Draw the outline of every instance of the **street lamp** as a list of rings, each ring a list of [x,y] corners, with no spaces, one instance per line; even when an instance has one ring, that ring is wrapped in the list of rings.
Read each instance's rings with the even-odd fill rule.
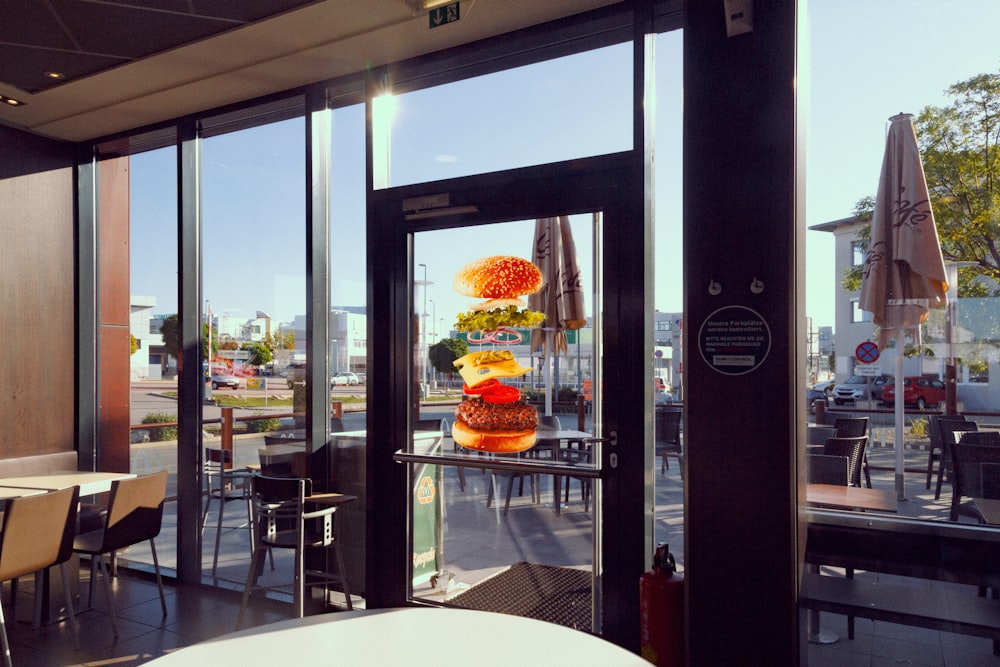
[[[427,266],[424,262],[417,265],[423,268],[423,279],[420,283],[423,287],[423,305],[420,320],[420,339],[421,343],[420,347],[422,375],[422,382],[426,385],[428,380],[427,355],[426,323],[427,287],[429,284],[427,278]]]
[[[429,301],[432,307],[432,315],[431,324],[435,326],[434,330],[431,334],[431,340],[435,342],[438,335],[436,327],[436,302],[431,298]],[[433,379],[433,387],[436,387],[436,375],[437,371],[435,370],[432,375]],[[429,360],[429,345],[426,351],[428,367],[430,365]],[[424,316],[426,317],[427,314],[425,309]]]

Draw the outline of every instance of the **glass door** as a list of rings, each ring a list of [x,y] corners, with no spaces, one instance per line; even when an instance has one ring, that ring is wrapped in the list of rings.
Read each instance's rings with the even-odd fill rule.
[[[611,358],[605,335],[617,325],[606,320],[605,294],[613,280],[605,282],[605,231],[614,215],[584,186],[583,205],[554,206],[566,193],[533,207],[529,192],[552,192],[539,184],[532,188],[514,188],[505,196],[486,189],[437,197],[405,196],[379,206],[406,230],[405,240],[385,244],[405,253],[407,291],[397,312],[407,323],[394,348],[407,354],[406,381],[405,435],[401,433],[392,460],[406,465],[406,502],[407,600],[508,613],[537,618],[601,634],[604,585],[603,517],[616,503],[604,496],[609,483],[614,489],[617,460],[614,404],[604,400],[605,359]]]

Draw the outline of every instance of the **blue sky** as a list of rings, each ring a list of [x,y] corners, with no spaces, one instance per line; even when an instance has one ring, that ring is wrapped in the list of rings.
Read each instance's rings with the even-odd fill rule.
[[[888,118],[899,112],[916,113],[926,105],[947,105],[943,90],[953,83],[1000,68],[1000,48],[994,32],[1000,23],[1000,2],[989,0],[823,0],[808,2],[807,56],[800,69],[800,103],[806,119],[807,226],[848,216],[857,200],[876,191]],[[392,171],[394,184],[493,170],[627,148],[630,141],[628,102],[628,48],[616,47],[601,53],[580,56],[575,70],[555,61],[521,72],[504,73],[455,85],[450,98],[432,91],[402,97],[396,121]],[[206,141],[204,156],[205,294],[215,311],[248,318],[260,309],[285,322],[304,311],[303,121],[295,120]],[[680,226],[681,41],[676,33],[657,37],[657,101],[656,308],[666,311],[680,310],[683,275]],[[159,313],[176,311],[176,204],[172,192],[174,157],[167,149],[134,157],[132,167],[132,294],[157,296]],[[363,243],[363,111],[356,106],[333,114],[333,284],[335,305],[360,303],[364,296]],[[836,281],[831,234],[807,232],[807,312],[817,326],[833,323],[833,298]],[[416,258],[428,264],[429,296],[437,306],[438,316],[466,306],[469,300],[450,291],[452,261]],[[526,239],[509,238],[512,247],[530,249],[530,231]]]

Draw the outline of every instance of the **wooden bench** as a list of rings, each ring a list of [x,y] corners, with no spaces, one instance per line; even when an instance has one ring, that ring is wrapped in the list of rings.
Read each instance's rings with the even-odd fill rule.
[[[76,451],[68,451],[0,459],[0,478],[40,475],[61,471],[74,471],[78,469],[78,456]]]
[[[1000,655],[1000,599],[986,596],[986,589],[1000,589],[1000,530],[980,525],[904,519],[878,515],[852,514],[815,510],[808,512],[807,564],[843,568],[911,578],[915,581],[856,578],[852,579],[809,572],[803,575],[799,598],[801,605],[808,609],[993,639],[994,655]],[[928,586],[928,580],[942,583]]]

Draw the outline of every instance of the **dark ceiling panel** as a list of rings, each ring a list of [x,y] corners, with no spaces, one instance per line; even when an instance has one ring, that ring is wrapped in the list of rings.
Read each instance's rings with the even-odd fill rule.
[[[125,63],[208,38],[239,27],[314,3],[318,0],[62,0],[20,0],[16,2],[0,1],[0,81],[33,93]],[[61,81],[44,77],[46,71],[60,72],[66,76]]]

